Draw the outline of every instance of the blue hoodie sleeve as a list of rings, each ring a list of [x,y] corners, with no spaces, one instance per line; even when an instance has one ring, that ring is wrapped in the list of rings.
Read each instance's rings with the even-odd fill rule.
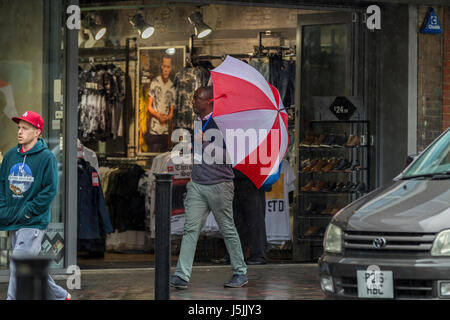
[[[45,166],[43,174],[43,180],[41,186],[41,191],[33,199],[33,200],[26,203],[22,215],[30,217],[42,214],[48,212],[49,208],[57,193],[58,185],[58,171],[57,162],[55,156],[51,153]]]

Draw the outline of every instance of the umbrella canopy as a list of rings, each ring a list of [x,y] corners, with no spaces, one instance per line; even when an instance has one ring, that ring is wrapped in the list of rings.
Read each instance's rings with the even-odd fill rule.
[[[214,106],[213,117],[224,138],[229,158],[234,168],[242,172],[259,188],[272,175],[276,173],[288,147],[288,117],[281,100],[278,90],[267,82],[263,76],[254,68],[248,64],[237,59],[227,56],[221,65],[211,71],[214,94]]]

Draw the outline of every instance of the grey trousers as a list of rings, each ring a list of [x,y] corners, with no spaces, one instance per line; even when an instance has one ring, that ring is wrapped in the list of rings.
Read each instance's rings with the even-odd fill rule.
[[[33,256],[38,256],[41,250],[41,244],[46,230],[44,230],[29,228],[23,228],[16,231],[10,231],[10,237],[13,250],[13,254],[25,254]],[[67,291],[56,284],[50,275],[48,275],[48,298],[52,300],[65,300],[68,294]],[[10,278],[7,296],[7,300],[16,300],[16,281],[15,270],[16,270],[14,262],[11,259],[10,264]]]
[[[230,256],[231,267],[234,274],[246,274],[247,270],[242,251],[240,240],[233,219],[233,201],[234,187],[233,182],[226,182],[210,185],[203,185],[190,181],[187,185],[187,195],[184,202],[185,208],[185,219],[184,230],[179,257],[176,269],[175,275],[184,280],[189,282],[191,274],[198,238],[201,230],[204,225],[210,211],[212,211],[221,233],[224,239],[227,250]]]

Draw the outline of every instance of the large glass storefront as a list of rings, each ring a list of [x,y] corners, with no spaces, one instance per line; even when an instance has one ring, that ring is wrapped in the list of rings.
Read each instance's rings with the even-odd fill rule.
[[[65,82],[64,77],[63,28],[61,28],[64,11],[62,7],[63,1],[29,0],[6,0],[0,2],[0,28],[2,32],[0,39],[0,93],[0,158],[9,150],[17,145],[17,126],[10,118],[14,116],[20,116],[28,110],[34,111],[42,115],[45,125],[42,136],[49,148],[56,157],[58,164],[59,189],[51,208],[51,220],[42,244],[42,252],[49,255],[53,258],[51,267],[56,269],[65,267],[65,226],[64,193],[66,181],[64,171],[64,151],[65,147],[64,132],[65,128],[64,115],[65,104],[64,99]],[[11,248],[7,232],[0,232],[0,269],[8,269]]]
[[[315,7],[239,5],[227,1],[221,4],[194,2],[117,1],[113,2],[41,0],[5,0],[0,3],[0,24],[3,31],[0,42],[0,152],[4,154],[17,144],[17,126],[9,119],[30,109],[43,115],[45,123],[44,138],[57,158],[59,166],[59,192],[52,206],[52,218],[41,250],[53,256],[52,268],[61,270],[75,263],[84,268],[138,266],[152,262],[155,229],[154,184],[150,179],[157,163],[174,146],[170,136],[175,128],[192,126],[191,100],[195,89],[209,82],[210,71],[230,55],[253,66],[271,83],[276,82],[289,116],[289,150],[286,157],[294,172],[296,182],[293,202],[283,198],[285,185],[280,186],[279,194],[266,197],[269,209],[278,199],[287,204],[289,232],[281,238],[272,242],[278,256],[288,260],[311,261],[320,253],[324,228],[335,210],[354,199],[354,194],[339,198],[332,194],[327,195],[327,214],[310,217],[308,211],[325,192],[314,193],[306,188],[324,177],[337,177],[323,182],[329,185],[345,181],[349,189],[359,187],[365,182],[363,194],[377,187],[374,177],[378,168],[375,158],[378,113],[375,94],[369,88],[377,88],[376,67],[384,57],[375,61],[371,55],[379,39],[361,24],[364,7]],[[177,254],[184,221],[183,197],[190,167],[177,167],[166,161],[163,168],[176,174],[173,191],[172,218],[173,254]],[[173,85],[172,99],[176,111],[166,125],[157,124],[149,106],[157,107],[151,94],[159,90],[151,86],[155,80]],[[216,258],[225,251],[214,225],[207,225],[200,239],[197,258]],[[304,142],[309,137],[319,138],[325,134],[342,138],[341,144],[349,143],[351,136],[357,136],[352,143],[365,148],[344,148],[333,155],[328,149],[310,148]],[[334,158],[346,158],[350,163],[349,172],[325,172],[302,172],[304,165],[325,157],[330,167]],[[353,117],[343,121],[329,111],[337,97],[346,97],[357,109]],[[100,225],[96,234],[84,234],[85,226],[80,222],[90,214],[108,217],[112,230]],[[106,209],[101,213],[84,198],[87,187],[101,188]],[[10,250],[7,233],[2,232],[0,239],[0,272],[7,272]],[[67,9],[72,3],[80,7],[80,30],[69,30],[66,23],[69,16]],[[88,173],[85,161],[98,172],[98,178],[80,186],[79,176]],[[163,82],[164,72],[168,70],[168,82]],[[360,160],[361,170],[353,160]],[[170,107],[163,112],[170,115]]]

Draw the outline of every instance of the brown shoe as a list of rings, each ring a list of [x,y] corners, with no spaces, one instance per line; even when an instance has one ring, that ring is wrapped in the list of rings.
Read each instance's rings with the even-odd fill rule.
[[[327,215],[329,215],[332,210],[333,210],[334,206],[334,204],[330,203],[328,203],[326,207],[320,214]]]
[[[328,160],[325,158],[320,159],[318,162],[317,162],[315,166],[310,169],[311,172],[317,172],[321,171],[322,168],[328,164]]]
[[[313,192],[325,191],[328,190],[327,185],[328,184],[324,181],[320,181],[312,187],[310,191]]]
[[[303,171],[301,172],[307,172],[311,171],[312,168],[318,163],[320,159],[318,158],[311,160],[309,164],[301,170]]]
[[[310,147],[313,142],[315,141],[316,137],[313,135],[309,133],[308,132],[305,138],[299,145],[300,146],[306,147]]]
[[[304,235],[306,237],[308,237],[315,234],[318,231],[319,227],[317,226],[311,226],[306,232]]]
[[[325,132],[324,134],[322,134],[314,140],[314,141],[311,145],[311,147],[320,147],[320,146],[323,142],[326,139],[327,135]]]
[[[341,210],[341,207],[337,206],[335,207],[331,210],[329,214],[332,215],[334,215]]]
[[[321,171],[325,173],[330,172],[338,162],[338,160],[334,157],[332,158],[331,158],[325,166],[321,168]]]
[[[353,135],[351,136],[350,136],[348,141],[347,142],[344,146],[350,148],[355,147],[359,145],[360,145],[360,140],[359,136]]]
[[[303,192],[307,192],[311,191],[311,188],[314,187],[314,181],[312,180],[308,182],[305,186],[301,187],[301,191]]]

